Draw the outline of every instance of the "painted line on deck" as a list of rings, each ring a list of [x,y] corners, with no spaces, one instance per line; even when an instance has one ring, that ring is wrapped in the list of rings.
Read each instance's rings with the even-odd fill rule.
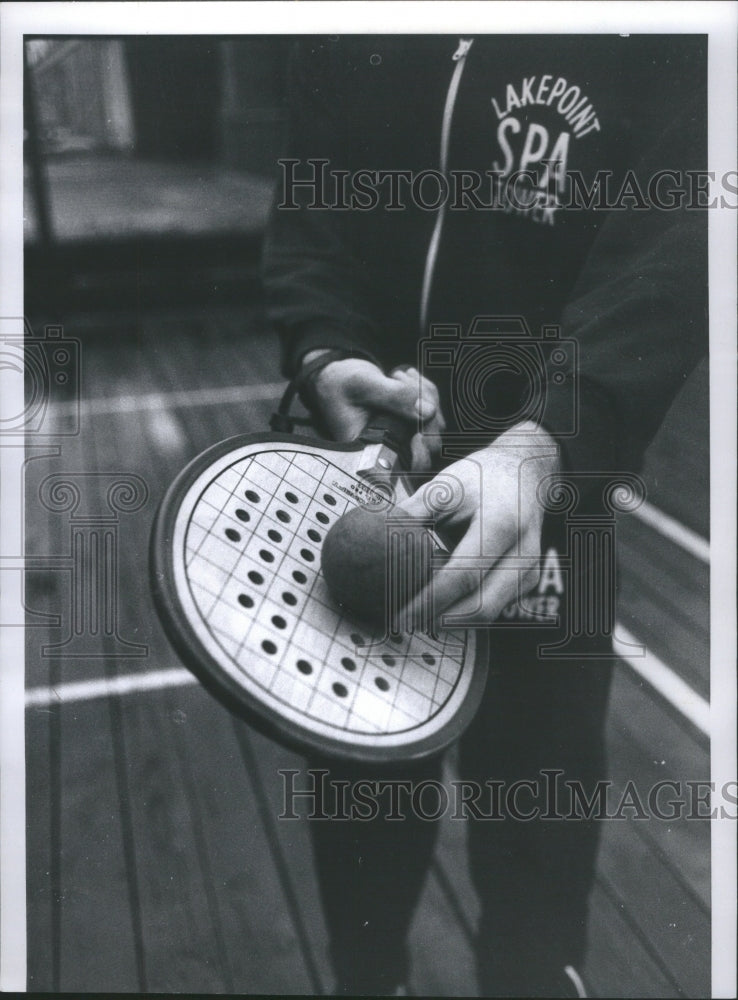
[[[117,676],[113,678],[98,678],[85,681],[63,683],[55,687],[35,687],[26,691],[26,707],[41,707],[158,690],[195,684],[198,680],[184,667]],[[688,684],[670,667],[646,649],[644,656],[632,657],[618,652],[619,657],[683,716],[706,735],[710,735],[710,704]],[[624,643],[639,646],[638,640],[618,622],[615,633],[622,641],[619,645],[621,650]]]
[[[53,687],[37,687],[27,690],[25,699],[26,707],[46,707],[56,704],[65,704],[112,696],[119,696],[184,686],[198,683],[197,678],[189,671],[183,668],[174,668],[130,674],[124,674],[114,678],[97,678],[85,681],[63,683]]]
[[[162,405],[155,410],[147,411],[143,419],[149,435],[160,453],[175,453],[184,450],[187,442],[184,428],[172,409],[162,401]]]
[[[709,564],[710,558],[710,543],[697,533],[661,510],[645,500],[638,509],[632,512],[634,516],[666,538],[673,542],[703,562]]]
[[[676,672],[647,649],[641,657],[629,656],[621,651],[623,643],[638,645],[638,641],[628,630],[618,623],[616,627],[616,634],[622,641],[619,646],[618,655],[629,667],[682,715],[704,734],[710,737],[710,703],[681,678]]]
[[[169,409],[269,400],[279,397],[287,384],[282,381],[244,385],[164,392],[157,392],[111,397],[84,399],[80,401],[79,407],[81,415],[98,416],[149,411],[158,411],[165,407]],[[53,406],[53,413],[64,416],[76,413],[78,403],[60,403]]]

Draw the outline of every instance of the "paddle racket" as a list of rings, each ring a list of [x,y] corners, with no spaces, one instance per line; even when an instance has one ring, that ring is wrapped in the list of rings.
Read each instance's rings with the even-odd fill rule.
[[[332,600],[320,570],[321,544],[330,526],[354,504],[395,503],[409,496],[402,473],[412,428],[396,419],[381,417],[371,422],[355,442],[341,444],[284,433],[237,436],[213,446],[192,461],[173,482],[158,511],[152,535],[151,568],[155,604],[169,638],[185,664],[222,703],[260,729],[296,750],[364,761],[387,762],[426,757],[439,752],[459,736],[474,716],[485,686],[487,660],[481,631],[376,635]]]

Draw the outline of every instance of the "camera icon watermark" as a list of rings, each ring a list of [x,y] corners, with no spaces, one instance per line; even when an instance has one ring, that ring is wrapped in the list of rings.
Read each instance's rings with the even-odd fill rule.
[[[40,335],[35,334],[27,320],[22,317],[0,318],[0,378],[3,388],[3,405],[0,414],[0,435],[7,436],[31,435],[36,436],[72,436],[79,433],[80,341],[66,336],[60,325],[47,325]]]
[[[556,395],[558,437],[576,436],[578,428],[578,389],[577,384],[578,346],[575,340],[562,337],[560,327],[553,325],[543,326],[539,335],[534,337],[523,316],[476,316],[465,334],[458,324],[432,325],[430,336],[419,342],[419,371],[433,382],[446,369],[451,376],[451,400],[456,429],[445,433],[446,440],[458,439],[466,442],[480,437],[483,441],[527,422],[544,425],[552,396]],[[501,380],[515,385],[515,392],[498,393],[497,386]]]

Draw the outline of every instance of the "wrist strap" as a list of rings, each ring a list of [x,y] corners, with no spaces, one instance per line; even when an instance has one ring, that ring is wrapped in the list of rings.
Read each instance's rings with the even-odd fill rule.
[[[288,383],[277,409],[270,419],[270,426],[273,431],[292,433],[296,425],[307,426],[313,424],[315,418],[294,416],[289,413],[295,395],[299,395],[307,409],[314,409],[315,399],[313,388],[313,378],[331,362],[355,358],[357,353],[335,348],[327,351],[301,367],[297,374]]]

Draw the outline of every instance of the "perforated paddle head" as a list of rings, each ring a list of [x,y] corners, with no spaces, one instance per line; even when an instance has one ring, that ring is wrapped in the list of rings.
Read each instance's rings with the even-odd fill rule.
[[[322,542],[333,522],[354,504],[387,501],[362,475],[374,444],[336,445],[293,437],[260,435],[223,441],[190,464],[170,488],[159,510],[152,538],[152,573],[156,604],[168,634],[183,660],[211,691],[230,708],[293,747],[353,759],[383,761],[417,758],[437,753],[458,736],[472,718],[483,692],[487,660],[475,633],[443,632],[437,637],[420,632],[390,636],[373,634],[371,628],[343,611],[330,596],[319,567]]]

